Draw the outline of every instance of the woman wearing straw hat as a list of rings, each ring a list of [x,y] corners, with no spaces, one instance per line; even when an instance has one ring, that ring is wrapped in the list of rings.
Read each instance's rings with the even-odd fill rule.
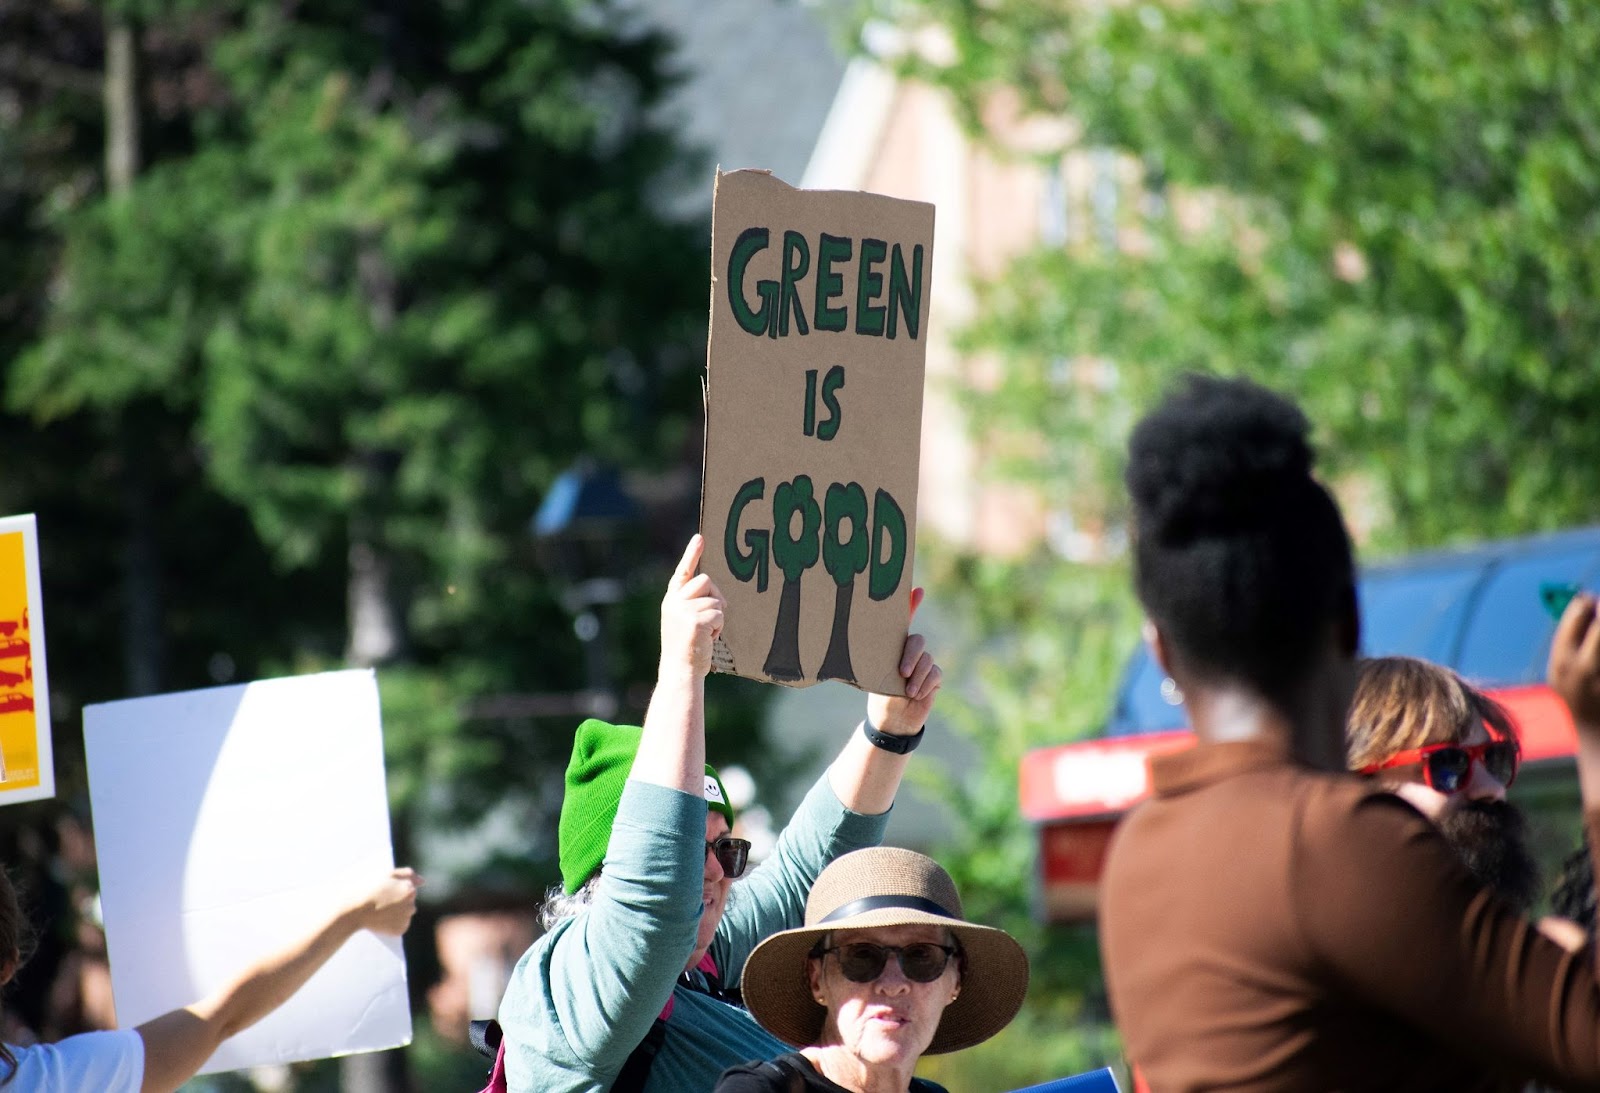
[[[705,755],[705,679],[723,620],[724,600],[709,575],[697,572],[705,543],[697,534],[690,542],[661,603],[661,667],[643,725],[629,728],[591,720],[578,728],[566,779],[557,840],[563,887],[548,907],[547,931],[519,960],[500,1006],[501,1054],[491,1086],[519,1093],[704,1093],[730,1063],[780,1053],[784,1046],[740,1008],[725,1001],[748,954],[767,936],[802,922],[806,896],[830,860],[879,842],[910,754],[919,742],[943,677],[920,635],[909,635],[902,650],[903,694],[867,696],[865,717],[786,825],[769,857],[742,880],[749,843],[732,836],[734,813]]]
[[[747,1063],[725,1071],[714,1093],[773,1093],[803,1089],[809,1093],[942,1093],[939,1085],[911,1075],[921,1055],[955,1051],[984,1041],[1008,1025],[1023,1003],[1029,974],[1027,957],[1018,942],[1004,931],[964,921],[958,892],[948,873],[929,857],[906,849],[882,847],[854,851],[835,860],[819,876],[807,902],[804,926],[773,934],[752,951],[742,974],[746,1006],[764,1028],[800,1050],[769,1062]]]

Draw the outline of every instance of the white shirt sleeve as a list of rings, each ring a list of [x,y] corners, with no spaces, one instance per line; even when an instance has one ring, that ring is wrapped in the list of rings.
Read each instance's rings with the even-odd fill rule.
[[[17,1059],[17,1068],[10,1082],[2,1088],[8,1093],[76,1093],[88,1090],[106,1093],[139,1093],[143,1081],[144,1044],[137,1030],[87,1032],[55,1043],[11,1049]]]

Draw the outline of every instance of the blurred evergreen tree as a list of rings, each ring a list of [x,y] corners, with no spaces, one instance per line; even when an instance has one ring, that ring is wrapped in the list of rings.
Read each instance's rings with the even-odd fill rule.
[[[699,361],[703,351],[706,224],[669,221],[656,199],[696,165],[651,113],[669,87],[670,42],[607,3],[556,0],[338,0],[313,5],[262,0],[112,0],[83,6],[0,0],[0,367],[6,398],[0,425],[0,510],[41,513],[50,656],[63,763],[82,763],[76,711],[82,702],[349,663],[380,666],[395,833],[404,855],[419,827],[471,823],[499,806],[518,816],[526,851],[493,863],[519,885],[554,880],[553,814],[574,720],[468,720],[471,700],[500,692],[572,693],[584,685],[579,646],[529,543],[528,521],[553,478],[579,455],[658,471],[698,457]],[[660,582],[694,524],[693,499],[641,531],[666,557],[633,573],[629,599],[616,609],[616,689],[637,717],[653,677]],[[755,753],[751,689],[729,686],[716,733],[725,762]],[[0,815],[9,845],[50,824],[48,806]],[[81,773],[64,770],[64,791],[82,794]]]
[[[168,654],[150,674],[161,689],[346,663],[380,665],[398,837],[414,822],[472,821],[504,801],[530,809],[527,873],[555,873],[543,832],[572,726],[464,719],[468,700],[490,692],[578,691],[583,674],[576,640],[528,546],[528,520],[553,477],[579,454],[656,470],[694,456],[704,327],[705,224],[673,223],[657,213],[652,197],[692,164],[650,113],[668,87],[669,42],[605,4],[514,0],[300,4],[132,0],[93,7],[0,4],[0,148],[27,148],[27,164],[0,154],[0,226],[18,246],[0,246],[15,288],[0,304],[21,320],[0,334],[10,416],[0,443],[28,457],[0,482],[7,505],[43,514],[53,677],[82,702],[156,687],[94,666],[115,648],[105,633],[128,606],[105,603],[108,570],[137,551],[139,515],[152,537],[153,632]],[[111,99],[94,96],[116,26],[131,27],[135,46],[136,169],[116,184]],[[656,574],[645,571],[619,618],[618,686],[634,715],[655,663]],[[693,509],[648,530],[675,556],[694,521]],[[754,748],[753,733],[723,730],[738,757]],[[86,561],[81,580],[61,571],[67,558]],[[69,640],[79,623],[97,643]]]

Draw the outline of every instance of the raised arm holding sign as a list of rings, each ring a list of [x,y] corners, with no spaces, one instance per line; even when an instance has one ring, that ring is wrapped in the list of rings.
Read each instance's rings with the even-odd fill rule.
[[[661,600],[661,668],[642,728],[589,720],[578,727],[567,773],[557,843],[564,881],[542,911],[546,931],[517,963],[498,1014],[503,1031],[499,1072],[509,1093],[705,1093],[725,1067],[746,1059],[775,1057],[785,1046],[738,1008],[709,1000],[736,986],[750,950],[768,934],[800,924],[811,885],[828,862],[844,853],[878,843],[908,759],[940,687],[941,674],[918,634],[905,640],[894,695],[869,695],[866,718],[784,828],[768,858],[746,874],[749,844],[734,834],[735,814],[713,767],[704,766],[704,681],[725,616],[721,589],[700,569],[706,544],[698,535],[689,544]],[[737,876],[739,899],[728,898]]]
[[[785,1046],[740,1009],[709,998],[737,985],[746,957],[763,937],[801,923],[807,892],[828,861],[881,840],[887,813],[942,682],[941,673],[920,636],[906,633],[921,596],[910,580],[922,377],[920,332],[925,329],[932,209],[862,194],[802,194],[758,171],[718,176],[703,533],[691,540],[662,598],[660,674],[642,728],[587,721],[576,731],[558,833],[563,882],[542,911],[546,931],[517,964],[500,1008],[502,1076],[509,1093],[705,1093],[728,1064],[780,1054]],[[704,766],[704,676],[713,668],[796,684],[838,677],[870,691],[863,719],[783,830],[769,858],[745,875],[749,845],[734,833],[735,816],[713,768]]]

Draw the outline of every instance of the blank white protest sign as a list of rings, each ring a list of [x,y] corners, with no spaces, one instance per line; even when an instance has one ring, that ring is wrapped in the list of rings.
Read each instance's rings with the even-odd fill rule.
[[[84,708],[84,733],[104,916],[118,1026],[126,1029],[216,992],[256,961],[297,941],[385,877],[393,867],[377,685],[372,671],[352,670],[119,701]],[[282,1008],[220,1046],[200,1074],[403,1046],[412,1038],[405,969],[399,939],[360,931]]]

